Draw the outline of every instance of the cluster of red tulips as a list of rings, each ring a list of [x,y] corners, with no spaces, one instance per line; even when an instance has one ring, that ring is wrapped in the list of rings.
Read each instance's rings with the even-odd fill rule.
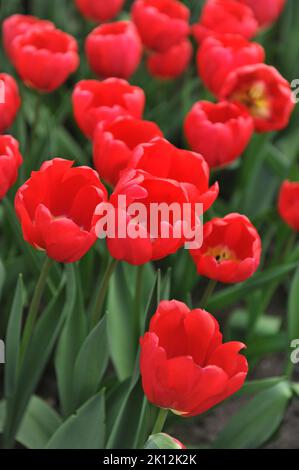
[[[121,11],[125,0],[76,0],[77,7],[85,18],[101,23],[86,37],[85,50],[90,69],[100,78],[82,80],[74,86],[72,103],[75,120],[83,134],[93,142],[93,167],[76,167],[71,160],[56,158],[48,160],[19,187],[15,199],[15,208],[25,240],[38,250],[43,250],[49,258],[61,263],[72,263],[80,260],[96,243],[97,206],[109,200],[117,212],[123,210],[127,226],[136,222],[128,210],[117,206],[117,196],[124,195],[129,203],[142,202],[147,208],[152,203],[202,204],[204,213],[213,205],[220,191],[218,183],[209,184],[211,170],[227,166],[240,157],[249,144],[254,133],[262,133],[281,130],[287,126],[295,104],[289,84],[274,67],[265,63],[265,49],[251,39],[262,29],[272,24],[282,12],[285,0],[207,0],[197,23],[191,26],[189,9],[178,0],[134,0],[131,11],[131,19],[111,22]],[[190,310],[184,303],[174,300],[161,302],[151,320],[149,330],[141,339],[140,366],[144,392],[151,403],[185,417],[200,414],[232,395],[243,385],[248,371],[247,361],[240,352],[245,346],[239,342],[223,342],[218,322],[210,313],[200,309]],[[62,86],[79,65],[80,59],[75,38],[56,28],[52,22],[25,15],[13,15],[3,22],[3,43],[6,53],[23,83],[40,94],[50,93]],[[221,218],[214,218],[203,225],[203,246],[189,251],[200,276],[224,283],[240,283],[251,277],[259,267],[262,249],[260,236],[252,223],[245,215],[234,213]],[[157,124],[143,119],[146,98],[143,90],[127,81],[136,71],[145,53],[149,73],[157,78],[175,79],[189,67],[193,53],[192,41],[199,43],[196,59],[199,78],[217,100],[213,101],[197,101],[185,117],[184,131],[190,150],[179,149],[166,140]],[[5,99],[0,104],[0,199],[4,198],[18,178],[18,171],[23,162],[18,143],[12,136],[3,134],[12,124],[21,106],[21,100],[16,79],[5,73],[0,73]],[[169,239],[159,236],[154,240],[148,232],[134,239],[113,237],[106,239],[108,251],[113,259],[137,265],[159,260],[178,251],[184,245],[184,238],[175,238],[172,225]],[[299,182],[284,181],[278,203],[280,216],[295,230],[299,231]]]

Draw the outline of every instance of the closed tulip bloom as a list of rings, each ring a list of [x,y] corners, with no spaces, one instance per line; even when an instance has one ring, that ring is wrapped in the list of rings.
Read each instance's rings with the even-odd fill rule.
[[[86,53],[91,69],[98,75],[105,78],[110,77],[116,77],[128,79],[134,74],[140,63],[142,55],[142,44],[136,28],[132,22],[128,21],[113,22],[115,23],[104,24],[98,27],[91,32],[87,38],[86,43]]]
[[[238,214],[231,214],[223,218],[216,218],[208,222],[204,226],[204,241],[202,247],[197,250],[189,250],[196,265],[198,273],[211,279],[225,283],[237,283],[245,281],[255,273],[260,263],[261,253],[261,240],[257,231],[246,216]]]
[[[143,43],[148,48],[160,52],[164,52],[173,46],[179,43],[189,35],[189,23],[190,12],[188,8],[179,1],[175,0],[135,0],[132,7],[132,17],[137,27]]]
[[[68,263],[77,261],[84,256],[96,241],[96,236],[94,232],[93,219],[96,206],[107,199],[106,190],[95,171],[87,167],[81,167],[73,168],[73,161],[56,158],[44,163],[39,171],[33,173],[27,182],[18,190],[15,200],[16,213],[21,223],[24,239],[34,247],[47,253],[47,256],[59,262]]]
[[[23,160],[19,150],[19,145],[17,141],[12,137],[8,135],[0,135],[0,201],[5,196],[9,189],[13,186],[17,179],[19,167],[23,164]]]
[[[19,93],[18,86],[14,78],[7,74],[0,73],[0,133],[4,132],[7,129],[12,125],[15,118],[20,107],[21,103],[21,99]]]
[[[241,67],[231,72],[225,81],[220,93],[220,96],[225,99],[243,104],[248,110],[254,120],[256,132],[266,132],[280,130],[286,127],[289,123],[290,117],[295,105],[290,84],[280,74],[274,67],[263,64],[254,65]]]
[[[270,25],[277,20],[283,9],[286,3],[286,0],[237,0],[240,2],[250,7],[253,11],[256,18],[258,22],[261,27],[266,27]]]
[[[200,309],[190,310],[183,302],[173,301],[162,301],[151,320],[149,330],[141,339],[141,349],[140,366],[143,389],[145,394],[150,402],[161,408],[167,409],[183,417],[189,417],[201,414],[223,401],[236,392],[243,386],[248,372],[248,365],[245,357],[239,353],[246,346],[242,343],[238,342],[223,343],[218,321],[210,313]]]
[[[91,20],[98,22],[103,22],[111,20],[118,15],[122,8],[124,4],[125,0],[76,0],[76,4],[82,15]]]
[[[54,29],[55,27],[53,23],[47,20],[42,20],[34,16],[28,15],[15,14],[10,16],[3,21],[2,29],[3,41],[4,48],[9,58],[13,61],[13,49],[12,44],[15,38],[28,32],[30,28],[35,27],[46,29]]]
[[[102,122],[108,124],[112,122],[117,118],[121,116],[131,116],[140,119],[142,118],[145,104],[145,96],[143,90],[138,87],[130,85],[127,81],[115,78],[110,78],[103,81],[91,80],[84,80],[79,82],[76,86],[73,93],[73,109],[75,118],[78,125],[84,134],[89,138],[93,138],[94,131],[98,124]]]
[[[140,169],[158,177],[174,180],[185,188],[189,200],[203,204],[203,210],[206,211],[212,206],[218,196],[219,190],[218,182],[210,187],[209,184],[210,173],[208,164],[200,154],[186,150],[179,149],[163,138],[156,138],[147,144],[141,144],[134,152],[129,166],[132,168]]]
[[[185,446],[177,439],[165,433],[159,433],[151,435],[146,443],[144,448],[148,450],[149,449],[186,449],[186,446]]]
[[[147,65],[150,72],[153,76],[162,79],[172,79],[176,78],[185,72],[191,60],[192,56],[193,49],[190,41],[186,39],[168,49],[166,52],[154,52],[150,54],[147,61]]]
[[[121,173],[128,165],[134,150],[139,144],[148,142],[157,137],[162,137],[162,132],[156,124],[152,122],[137,119],[130,117],[120,117],[109,125],[106,126],[101,124],[98,126],[94,134],[93,149],[93,156],[94,164],[101,177],[108,183],[114,187],[117,183]]]
[[[52,30],[37,28],[32,28],[25,34],[17,37],[13,42],[13,51],[15,66],[21,78],[28,86],[43,92],[51,92],[61,86],[73,72],[75,72],[79,64],[79,59],[77,43],[73,37],[57,29]]]
[[[240,35],[250,40],[257,32],[258,28],[258,24],[251,9],[245,5],[239,3],[234,0],[207,0],[203,8],[201,16],[198,23],[193,26],[193,33],[198,42],[200,42],[208,36],[228,33]]]
[[[278,206],[279,213],[282,219],[295,231],[299,231],[299,182],[292,182],[287,180],[283,182],[280,190]]]
[[[265,58],[265,52],[263,47],[259,43],[250,42],[241,36],[237,35],[225,34],[226,35],[211,36],[207,37],[202,43],[198,51],[197,60],[198,73],[204,84],[214,95],[218,96],[225,80],[229,73],[242,66],[255,64],[264,62]]]
[[[175,181],[170,179],[155,176],[140,170],[126,170],[122,175],[110,199],[110,203],[115,207],[115,216],[116,236],[107,236],[107,247],[112,257],[118,260],[124,261],[132,265],[142,265],[150,261],[162,259],[174,253],[180,249],[184,242],[183,236],[175,233],[175,225],[182,225],[182,219],[175,221],[175,224],[168,218],[164,219],[162,214],[157,227],[157,232],[154,236],[151,230],[149,218],[152,204],[168,203],[169,205],[175,203],[182,209],[184,204],[188,202],[188,197],[182,186]],[[136,220],[136,217],[133,204],[142,204],[145,211],[144,216],[146,220]],[[126,206],[121,207],[119,196],[126,197]],[[123,236],[119,236],[119,227],[125,231]],[[168,231],[167,236],[163,236],[163,231]],[[98,225],[95,232],[99,235]],[[101,221],[100,216],[96,221]]]
[[[205,159],[211,168],[215,168],[224,166],[239,158],[248,145],[254,132],[254,126],[252,118],[248,113],[246,109],[235,104],[224,101],[219,103],[213,103],[205,101],[201,101],[196,103],[186,117],[184,126],[186,138],[192,150],[201,154]]]

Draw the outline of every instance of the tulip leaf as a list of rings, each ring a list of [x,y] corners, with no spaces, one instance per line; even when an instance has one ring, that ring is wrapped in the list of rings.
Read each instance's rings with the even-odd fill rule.
[[[132,295],[130,295],[130,290],[126,281],[122,264],[118,264],[114,273],[110,281],[107,306],[108,311],[107,316],[108,338],[111,357],[118,376],[121,381],[132,375],[136,357],[138,339],[135,335],[134,320],[134,309]]]
[[[285,411],[291,397],[292,393],[289,383],[283,381],[278,384],[266,390],[259,393],[250,401],[235,415],[230,419],[228,423],[215,440],[213,447],[217,449],[254,449],[259,447],[266,443],[277,430],[284,416]]]
[[[0,259],[0,300],[1,298],[2,292],[5,280],[6,274],[4,266],[2,261]]]
[[[269,269],[257,274],[247,281],[243,283],[234,285],[230,287],[221,290],[220,292],[213,295],[208,304],[208,310],[212,312],[221,310],[237,302],[245,297],[249,294],[257,289],[260,289],[274,282],[284,279],[284,277],[297,268],[298,264],[297,262],[293,262],[281,266]]]
[[[62,331],[56,353],[55,362],[55,367],[58,384],[60,402],[64,415],[67,416],[71,414],[74,409],[74,405],[73,401],[74,395],[73,382],[74,364],[79,351],[85,338],[87,330],[86,318],[84,310],[81,285],[77,268],[76,271],[76,281],[77,291],[72,294],[77,296],[76,303],[73,309],[69,309],[69,313]]]
[[[289,296],[288,313],[288,320],[289,338],[290,342],[295,339],[299,339],[299,269],[297,269],[292,282]]]
[[[46,449],[79,449],[83,450],[92,449],[100,449],[105,447],[105,406],[104,391],[103,391],[93,397],[78,410],[75,415],[73,415],[66,420],[57,430],[46,445]]]
[[[62,423],[62,421],[60,417],[47,403],[36,396],[32,396],[22,422],[16,438],[17,442],[29,449],[43,449],[51,437],[56,431]],[[6,403],[4,400],[0,402],[0,433],[2,433],[3,429],[6,410]]]
[[[21,367],[19,371],[15,392],[11,398],[14,406],[12,415],[7,416],[6,429],[9,436],[15,435],[19,427],[32,393],[35,389],[47,363],[61,329],[70,309],[74,308],[75,277],[73,268],[70,264],[67,268],[67,280],[66,284],[67,290],[67,297],[65,301],[64,296],[64,290],[65,280],[63,279],[60,287],[46,309],[42,314],[35,328],[33,336],[29,344]]]
[[[22,277],[20,274],[16,289],[13,303],[9,318],[6,336],[5,361],[5,397],[8,398],[13,394],[15,388],[17,377],[17,372],[19,361],[19,356],[21,333],[21,327],[24,303],[23,282]]]
[[[107,327],[106,318],[104,317],[95,327],[90,333],[82,345],[75,362],[73,378],[73,392],[75,396],[75,405],[78,407],[85,402],[98,391],[99,385],[108,365],[109,353],[107,335]]]

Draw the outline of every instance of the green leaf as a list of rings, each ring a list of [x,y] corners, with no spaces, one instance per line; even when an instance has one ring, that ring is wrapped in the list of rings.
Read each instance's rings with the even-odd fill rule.
[[[272,378],[254,380],[245,382],[244,386],[237,393],[238,396],[248,395],[252,395],[272,387],[277,384],[285,380],[284,377],[270,377]]]
[[[289,340],[291,341],[299,338],[299,268],[298,268],[293,278],[290,290],[288,308],[288,322]]]
[[[236,414],[230,420],[215,441],[213,447],[217,449],[253,449],[258,448],[268,441],[278,428],[283,418],[287,406],[292,394],[289,383],[283,381],[273,387],[261,392],[257,395]]]
[[[23,285],[22,277],[20,274],[18,281],[14,297],[12,308],[10,313],[6,336],[5,380],[5,397],[8,398],[13,394],[15,388],[17,377],[17,373],[19,361],[19,356],[21,332],[22,317],[24,304]]]
[[[106,318],[104,317],[89,334],[82,346],[77,357],[74,368],[73,383],[73,393],[75,396],[75,405],[78,407],[92,396],[98,391],[102,378],[107,368],[109,357],[109,353],[107,335],[107,327]]]
[[[105,442],[105,409],[104,390],[92,398],[79,409],[76,414],[72,416],[65,421],[51,438],[46,447],[48,449],[80,449],[84,450],[89,449],[99,449],[104,448]]]
[[[69,314],[67,318],[61,335],[59,341],[56,353],[55,364],[56,375],[58,384],[60,403],[64,416],[69,416],[74,410],[74,401],[73,378],[75,360],[86,336],[87,330],[86,316],[85,315],[80,281],[77,269],[76,272],[76,283],[74,286],[73,296],[76,297],[76,303],[73,309],[69,309]]]
[[[182,448],[175,439],[174,439],[170,436],[164,433],[159,433],[150,436],[144,447],[144,449],[165,449],[163,450],[172,449],[182,449]]]
[[[1,298],[2,292],[5,280],[6,274],[4,266],[2,262],[2,260],[0,260],[0,300]]]
[[[47,308],[43,313],[36,326],[34,332],[32,339],[27,349],[19,374],[15,392],[11,398],[12,402],[14,406],[12,415],[7,416],[6,432],[11,439],[17,432],[31,396],[35,389],[41,377],[62,327],[66,317],[71,309],[74,307],[75,298],[73,294],[75,287],[75,277],[72,265],[67,265],[67,295],[65,301],[63,288],[66,281],[62,280],[60,288],[55,295]]]
[[[220,292],[213,295],[208,304],[208,310],[213,311],[221,310],[237,302],[245,297],[249,294],[257,289],[262,288],[276,281],[281,280],[298,266],[298,262],[294,263],[290,263],[277,267],[269,269],[261,273],[256,274],[253,278],[243,283],[234,285],[234,286],[223,289]]]
[[[137,339],[134,333],[134,313],[133,301],[124,273],[123,265],[119,264],[116,269],[110,281],[108,296],[107,311],[107,321],[109,348],[112,360],[119,378],[122,381],[131,376],[133,371],[136,357],[137,347]]]
[[[16,439],[18,443],[29,449],[43,449],[51,437],[62,423],[60,416],[44,401],[37,396],[33,396],[30,401],[27,411],[25,415]],[[3,400],[0,404],[0,432],[2,434],[6,410],[6,402]]]

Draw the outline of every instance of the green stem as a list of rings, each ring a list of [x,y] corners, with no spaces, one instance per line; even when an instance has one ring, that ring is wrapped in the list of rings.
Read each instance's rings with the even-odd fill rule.
[[[135,298],[135,302],[134,306],[135,316],[135,323],[136,333],[139,337],[140,329],[141,324],[140,326],[141,305],[142,293],[143,281],[144,269],[144,265],[140,265],[142,266],[138,266],[136,273],[136,277]]]
[[[42,268],[39,279],[36,285],[34,293],[30,306],[29,311],[24,330],[21,345],[21,351],[20,349],[21,357],[20,355],[22,361],[32,335],[38,313],[39,308],[42,296],[46,285],[49,272],[53,262],[53,261],[47,257]]]
[[[200,303],[200,308],[205,308],[207,305],[208,301],[213,293],[217,284],[217,281],[215,280],[210,280],[204,293]]]
[[[168,412],[170,410],[166,409],[160,408],[157,418],[157,419],[153,428],[152,433],[153,435],[162,432],[167,418]]]
[[[104,274],[100,288],[96,299],[94,308],[91,317],[91,327],[93,328],[97,325],[101,318],[102,314],[103,307],[105,300],[109,284],[110,279],[119,261],[115,259],[111,259],[108,263],[108,265]]]

